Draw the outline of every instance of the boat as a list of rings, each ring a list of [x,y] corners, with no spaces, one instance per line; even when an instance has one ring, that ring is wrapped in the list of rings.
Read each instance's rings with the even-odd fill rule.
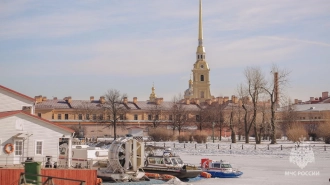
[[[166,148],[168,149],[165,149],[162,155],[151,154],[147,155],[145,161],[143,169],[143,171],[150,173],[165,174],[174,176],[180,179],[193,178],[199,176],[202,171],[201,169],[194,165],[186,164],[184,163],[180,157],[180,156],[173,154],[170,148]]]
[[[203,158],[202,160],[201,158],[201,163],[202,171],[211,174],[211,177],[214,178],[235,178],[239,177],[244,173],[240,171],[232,168],[231,164],[229,162],[221,160],[219,161],[215,160],[211,160],[207,158]]]

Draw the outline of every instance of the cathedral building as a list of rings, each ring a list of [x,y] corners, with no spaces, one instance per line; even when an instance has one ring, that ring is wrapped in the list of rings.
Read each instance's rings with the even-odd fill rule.
[[[199,13],[198,40],[198,44],[196,54],[196,61],[193,66],[192,73],[192,79],[189,80],[189,88],[185,91],[184,96],[187,99],[197,99],[201,101],[203,101],[215,98],[211,96],[210,89],[210,80],[209,75],[210,69],[208,64],[206,61],[206,54],[205,49],[203,43],[203,35],[202,14],[202,1],[200,0],[199,3]]]

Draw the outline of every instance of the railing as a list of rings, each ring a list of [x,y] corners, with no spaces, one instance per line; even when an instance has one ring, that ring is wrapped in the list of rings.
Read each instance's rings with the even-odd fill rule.
[[[34,174],[24,173],[22,172],[20,175],[20,177],[18,185],[29,183],[35,183],[45,185],[55,185],[53,181],[53,179],[63,180],[68,181],[80,182],[80,185],[85,185],[86,183],[85,181],[81,180],[71,179],[67,178],[63,178],[50,176]],[[26,179],[26,175],[30,176],[39,177],[43,177],[48,178],[44,181],[46,182],[38,182],[35,180]]]

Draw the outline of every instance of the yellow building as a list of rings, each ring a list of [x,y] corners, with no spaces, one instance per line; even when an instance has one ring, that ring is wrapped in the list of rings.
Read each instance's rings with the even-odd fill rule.
[[[202,14],[202,1],[200,0],[199,9],[199,19],[198,40],[198,45],[196,53],[196,61],[193,66],[192,73],[192,79],[189,80],[189,88],[185,91],[184,96],[185,98],[192,99],[192,98],[201,100],[202,101],[214,98],[211,96],[210,89],[210,80],[209,75],[210,69],[208,64],[206,61],[206,56],[205,49],[203,43],[203,35]]]

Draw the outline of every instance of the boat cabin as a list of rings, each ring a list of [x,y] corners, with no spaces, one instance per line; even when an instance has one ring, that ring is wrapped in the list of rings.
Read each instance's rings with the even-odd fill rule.
[[[184,166],[184,164],[180,157],[178,156],[148,156],[146,160],[146,166],[167,166],[180,167]]]

